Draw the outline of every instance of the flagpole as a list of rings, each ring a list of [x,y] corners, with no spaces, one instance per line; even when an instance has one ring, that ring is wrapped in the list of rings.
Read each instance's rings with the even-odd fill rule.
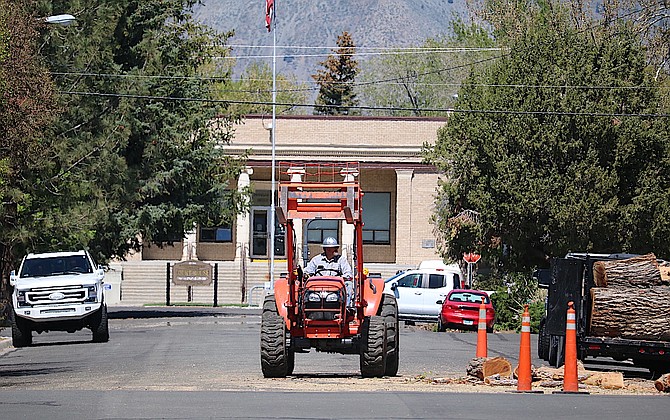
[[[276,164],[275,160],[276,118],[276,37],[276,3],[273,3],[273,10],[272,22],[273,44],[272,75],[272,119],[271,142],[272,146],[271,159],[272,174],[271,189],[271,207],[270,216],[271,220],[270,249],[270,279],[271,291],[274,287],[275,255],[275,232],[276,228],[275,215],[275,193],[276,189],[275,168]]]

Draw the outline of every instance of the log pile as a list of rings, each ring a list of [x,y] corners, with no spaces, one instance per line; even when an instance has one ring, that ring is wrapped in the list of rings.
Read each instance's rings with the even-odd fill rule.
[[[492,358],[475,358],[470,361],[467,368],[468,378],[490,386],[517,386],[517,373],[518,367],[512,371],[510,362],[501,356]],[[596,386],[605,389],[620,389],[625,387],[623,374],[619,372],[599,372],[586,370],[581,362],[578,362],[578,380],[582,389],[585,385]],[[546,387],[563,387],[564,367],[555,368],[542,366],[531,368],[532,380],[535,386]]]
[[[591,335],[597,336],[629,339],[670,341],[670,291],[670,287],[652,287],[647,289],[629,288],[614,289],[606,288],[595,288],[591,289],[592,303],[591,324],[590,329]]]
[[[635,287],[645,287],[658,286],[662,285],[661,274],[657,260],[653,253],[633,258],[623,260],[601,261],[594,263],[594,281],[597,287],[610,287],[614,288]]]
[[[670,313],[670,290],[653,253],[641,256],[625,260],[607,261],[599,261],[594,264],[594,280],[597,287],[591,289],[591,303],[590,334],[594,336],[629,339],[670,341],[670,317],[666,314]]]

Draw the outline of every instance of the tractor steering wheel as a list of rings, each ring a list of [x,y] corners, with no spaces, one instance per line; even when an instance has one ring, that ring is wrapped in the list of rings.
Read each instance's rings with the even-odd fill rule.
[[[320,267],[315,271],[314,275],[326,275],[322,273],[324,272],[335,273],[334,276],[340,276],[341,278],[342,274],[340,270],[339,270],[322,267]],[[329,274],[327,275],[332,275],[330,274]]]

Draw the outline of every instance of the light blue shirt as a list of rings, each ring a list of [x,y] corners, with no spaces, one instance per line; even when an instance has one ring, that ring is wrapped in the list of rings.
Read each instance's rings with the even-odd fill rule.
[[[350,279],[353,278],[353,272],[351,267],[346,258],[343,257],[337,253],[330,261],[324,252],[312,258],[305,269],[305,273],[311,276],[319,272],[320,275],[329,276],[339,276]]]

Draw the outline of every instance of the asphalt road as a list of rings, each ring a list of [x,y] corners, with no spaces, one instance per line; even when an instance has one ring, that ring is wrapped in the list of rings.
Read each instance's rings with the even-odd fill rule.
[[[92,343],[88,330],[72,334],[56,332],[34,336],[34,346],[6,352],[0,357],[0,417],[5,418],[261,418],[517,418],[557,417],[586,418],[665,418],[669,400],[662,396],[564,395],[523,395],[504,393],[460,393],[458,388],[443,387],[420,380],[426,377],[463,376],[468,361],[475,355],[476,333],[436,333],[417,327],[404,327],[401,331],[401,358],[398,378],[360,378],[357,356],[320,353],[296,355],[295,375],[285,379],[264,379],[260,371],[259,338],[260,317],[257,310],[233,308],[135,308],[110,308],[110,343]],[[516,363],[519,339],[517,334],[489,334],[489,356],[503,356]],[[0,335],[10,335],[6,328]]]

